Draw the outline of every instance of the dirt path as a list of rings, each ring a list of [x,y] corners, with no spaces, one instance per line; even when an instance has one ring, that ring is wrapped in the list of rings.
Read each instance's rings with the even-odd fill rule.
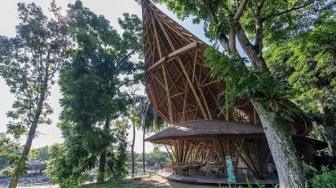
[[[187,184],[170,181],[158,175],[151,175],[153,176],[144,177],[138,180],[134,180],[131,182],[123,184],[119,187],[124,188],[215,188],[219,186],[207,186],[199,185]]]

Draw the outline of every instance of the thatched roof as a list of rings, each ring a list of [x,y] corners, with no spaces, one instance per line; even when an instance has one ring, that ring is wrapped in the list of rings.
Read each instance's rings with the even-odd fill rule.
[[[176,124],[169,127],[149,137],[145,140],[154,143],[169,143],[170,140],[177,139],[187,139],[195,141],[200,139],[200,142],[204,142],[211,141],[214,136],[226,136],[224,137],[233,136],[237,136],[247,138],[258,138],[262,139],[265,138],[264,132],[261,126],[250,124],[242,123],[228,122],[216,120],[201,120],[199,121],[193,121]],[[320,150],[328,147],[327,143],[312,138],[301,136],[294,136],[293,138],[295,143],[312,144],[315,150]]]
[[[260,124],[259,118],[251,102],[246,98],[242,98],[236,101],[229,101],[229,103],[234,103],[233,107],[225,110],[221,112],[221,108],[226,104],[225,97],[218,97],[225,89],[226,84],[224,80],[220,82],[212,78],[210,69],[205,66],[206,62],[204,55],[204,50],[209,46],[195,36],[161,11],[152,3],[148,0],[142,0],[144,37],[145,74],[146,86],[146,90],[151,103],[161,117],[171,124],[181,123],[194,120],[218,120],[251,124]],[[293,127],[293,134],[305,135],[309,132],[311,127],[305,125],[305,121],[302,115],[299,115],[289,122],[289,127]]]
[[[159,142],[168,139],[176,138],[199,137],[206,137],[217,135],[263,135],[264,133],[262,127],[255,125],[242,123],[238,123],[221,121],[216,120],[208,121],[200,120],[202,121],[196,121],[186,122],[170,126],[164,130],[157,133],[153,135],[146,139],[146,141],[155,142]]]

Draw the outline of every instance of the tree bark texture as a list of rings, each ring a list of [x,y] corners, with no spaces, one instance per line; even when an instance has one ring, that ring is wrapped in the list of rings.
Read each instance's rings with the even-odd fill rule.
[[[264,129],[267,140],[273,159],[275,163],[279,178],[279,182],[280,188],[285,188],[292,187],[299,188],[304,187],[305,181],[305,176],[303,171],[303,167],[301,161],[298,156],[291,136],[288,131],[288,125],[281,115],[277,113],[272,111],[264,106],[259,102],[251,100],[261,120],[262,125]],[[252,64],[255,69],[261,72],[267,72],[269,71],[264,60],[262,56],[262,51],[258,50],[251,44],[243,30],[237,22],[236,29],[236,34],[239,41],[244,51],[249,58]]]
[[[275,112],[269,110],[261,103],[257,101],[252,101],[253,104],[260,118],[270,150],[272,154],[276,167],[279,179],[279,188],[286,188],[290,187],[297,188],[303,188],[305,184],[305,176],[303,170],[302,163],[298,156],[291,136],[288,131],[288,124]]]

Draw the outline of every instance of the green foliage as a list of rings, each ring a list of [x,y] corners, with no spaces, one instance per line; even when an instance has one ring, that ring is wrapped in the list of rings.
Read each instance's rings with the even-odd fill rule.
[[[277,78],[282,79],[295,89],[296,93],[294,100],[307,112],[316,119],[320,118],[319,107],[317,101],[320,101],[322,106],[324,106],[334,111],[336,110],[336,60],[336,50],[333,44],[335,43],[336,35],[336,21],[329,21],[313,29],[308,32],[298,36],[295,39],[280,46],[273,46],[266,50],[265,55],[266,58],[271,70]]]
[[[108,156],[107,161],[107,165],[109,169],[109,173],[112,180],[119,180],[123,178],[127,175],[128,171],[127,166],[127,130],[128,126],[126,120],[119,120],[115,122],[116,131],[115,132],[116,144],[115,144],[108,150],[107,155]]]
[[[0,157],[3,162],[1,169],[1,174],[8,176],[10,176],[14,175],[19,172],[23,172],[28,169],[27,168],[27,164],[26,166],[24,162],[22,165],[21,154],[21,149],[13,140],[8,137],[3,133],[0,133]],[[15,172],[15,166],[21,168],[16,171]]]
[[[139,17],[135,15],[131,15],[128,13],[123,13],[123,18],[119,18],[118,21],[121,27],[124,31],[122,35],[123,39],[123,44],[125,48],[133,49],[137,52],[142,55],[143,51],[143,44],[144,44],[142,36],[143,27],[142,26],[142,21]]]
[[[336,99],[336,52],[335,44],[336,40],[336,23],[335,16],[318,23],[319,25],[296,37],[291,41],[278,45],[271,45],[265,52],[265,58],[272,73],[276,79],[281,80],[290,87],[292,87],[294,91],[291,99],[303,109],[314,121],[315,126],[313,136],[329,142],[333,152],[336,152],[336,146],[335,135],[336,131],[335,127]]]
[[[44,147],[33,149],[30,151],[28,158],[32,160],[48,160],[49,154],[49,148],[50,147],[46,146]]]
[[[212,48],[208,48],[205,52],[206,62],[207,62],[206,66],[208,66],[211,70],[212,77],[216,78],[218,80],[225,81],[226,85],[226,89],[218,96],[223,97],[228,97],[229,101],[233,104],[235,100],[244,97],[248,97],[256,100],[265,101],[266,98],[271,101],[277,99],[283,99],[287,98],[290,93],[286,87],[285,89],[284,84],[274,79],[270,74],[256,71],[252,68],[246,68],[245,64],[246,60],[235,55],[233,56],[228,56],[219,53],[216,49]],[[272,107],[272,104],[268,105]]]
[[[262,1],[248,1],[243,14],[239,21],[242,26],[250,38],[254,39],[256,35],[255,25],[258,18],[263,22],[264,31],[263,36],[266,44],[271,43],[285,41],[291,39],[296,35],[318,24],[327,17],[334,11],[335,5],[334,1],[328,1],[320,0],[318,1],[302,0],[278,1],[270,0],[266,0]],[[228,35],[230,26],[236,24],[233,19],[242,1],[230,0],[225,1],[221,0],[192,1],[186,0],[157,0],[155,1],[164,3],[179,16],[177,17],[184,19],[191,16],[196,23],[203,21],[205,22],[205,26],[204,30],[209,38],[214,40],[218,39],[221,35]],[[258,7],[262,7],[258,14]]]
[[[21,135],[28,134],[26,144],[22,148],[13,143],[11,147],[6,147],[7,159],[10,165],[6,171],[8,175],[16,177],[26,172],[27,168],[26,162],[32,141],[35,136],[37,126],[43,124],[50,124],[51,122],[48,115],[52,113],[52,109],[48,103],[46,98],[50,95],[49,88],[54,84],[55,74],[66,57],[68,42],[66,35],[67,29],[63,22],[54,1],[51,4],[50,13],[54,14],[55,20],[45,16],[40,7],[33,3],[29,4],[21,3],[18,4],[18,11],[19,23],[16,27],[16,37],[10,38],[4,36],[0,36],[0,76],[3,77],[10,89],[10,92],[14,94],[15,98],[12,107],[13,109],[7,113],[7,117],[10,119],[7,125],[7,133],[11,134],[15,139],[20,139]]]
[[[55,20],[47,18],[43,13],[40,7],[33,3],[31,4],[19,3],[18,8],[20,24],[17,27],[17,35],[14,39],[3,36],[0,37],[0,74],[5,80],[11,91],[15,96],[15,100],[13,104],[13,109],[6,114],[11,119],[8,125],[8,132],[18,138],[27,131],[33,122],[38,110],[38,101],[42,98],[46,98],[49,94],[49,85],[54,83],[54,75],[63,59],[65,54],[66,40],[63,36],[65,31],[64,25]],[[48,118],[48,114],[52,113],[52,110],[48,103],[43,102],[43,110],[38,118],[39,124],[50,124],[51,120]]]
[[[54,151],[50,164],[49,173],[52,177],[52,181],[66,187],[78,185],[89,179],[88,174],[90,170],[96,167],[101,155],[106,152],[106,171],[99,171],[99,177],[104,181],[103,174],[110,179],[120,179],[125,177],[127,173],[126,161],[127,135],[127,122],[116,119],[123,116],[126,112],[127,107],[130,103],[130,99],[122,88],[136,82],[136,78],[132,77],[132,74],[137,72],[139,65],[129,60],[131,55],[135,52],[141,50],[141,30],[140,19],[134,15],[124,14],[124,19],[119,19],[119,22],[124,30],[122,37],[112,27],[107,19],[102,16],[97,15],[84,6],[81,1],[76,1],[75,4],[70,4],[67,16],[67,23],[70,28],[70,37],[74,44],[70,54],[70,61],[62,66],[59,82],[62,94],[61,105],[63,108],[60,126],[63,132],[65,139],[64,145]],[[137,34],[131,35],[134,30]]]
[[[315,188],[336,188],[336,170],[330,170],[326,168],[324,168],[323,167],[322,172],[323,173],[315,175],[310,181],[312,187]]]
[[[150,154],[149,152],[148,158],[152,160],[156,164],[163,163],[168,161],[169,157],[167,152],[163,152],[161,151],[159,146],[157,145],[155,145],[153,150]]]
[[[89,176],[85,171],[83,172],[82,173],[83,167],[88,166],[89,161],[87,160],[81,162],[85,165],[74,168],[72,162],[74,162],[74,158],[72,157],[70,152],[67,150],[63,144],[59,144],[59,145],[56,144],[51,147],[49,152],[50,154],[47,167],[47,173],[53,183],[58,183],[60,187],[68,188],[77,186],[77,185],[89,180]]]
[[[143,125],[142,125],[144,130],[148,132],[157,132],[161,130],[168,125],[165,124],[165,122],[156,112],[154,108],[151,104],[149,104],[149,101],[147,101],[148,105],[149,105],[147,110],[144,115]]]

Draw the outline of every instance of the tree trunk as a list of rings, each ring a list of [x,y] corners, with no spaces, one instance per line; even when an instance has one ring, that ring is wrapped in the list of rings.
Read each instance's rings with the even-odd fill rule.
[[[264,106],[260,102],[251,100],[260,118],[271,153],[276,166],[277,171],[279,178],[279,182],[280,188],[295,187],[304,187],[305,183],[305,175],[303,169],[302,163],[298,156],[291,136],[288,131],[288,125],[286,121],[282,118],[280,114],[273,112]],[[252,46],[245,34],[240,25],[237,25],[237,37],[244,51],[251,61],[254,68],[261,72],[267,72],[269,71],[264,60],[262,56],[262,51],[259,51]]]
[[[149,107],[149,102],[148,102],[144,111],[142,120],[143,134],[143,147],[142,158],[143,174],[147,173],[146,172],[146,168],[145,153],[145,141],[146,125],[147,127],[146,122],[147,114]]]
[[[143,172],[143,176],[146,172],[146,167],[145,152],[145,134],[146,128],[144,125],[143,130],[143,145],[142,160]]]
[[[26,163],[31,146],[36,133],[36,131],[40,117],[43,108],[43,104],[45,100],[46,93],[48,86],[48,82],[49,74],[46,74],[44,78],[42,88],[36,110],[35,115],[29,130],[26,141],[21,156],[19,160],[21,160],[15,168],[15,175],[13,176],[11,181],[9,185],[9,188],[16,188],[19,180],[20,175],[22,174],[21,170],[22,166],[20,165],[27,165],[24,163]]]
[[[100,155],[99,167],[98,172],[97,183],[104,183],[105,181],[106,162],[106,152],[107,154],[106,147],[103,152]],[[110,118],[106,118],[105,123],[103,129],[104,132],[107,132],[108,131],[110,127],[109,128],[110,124]]]
[[[106,150],[104,150],[100,155],[99,167],[98,172],[97,183],[103,183],[105,182],[105,178],[106,162]]]
[[[280,117],[280,115],[267,109],[262,103],[256,101],[252,101],[253,104],[260,118],[267,140],[267,141],[275,163],[279,179],[279,184],[280,188],[294,187],[297,188],[303,188],[305,184],[305,178],[303,170],[302,163],[298,157],[292,138],[288,131],[288,125],[285,120]]]
[[[131,174],[133,179],[135,176],[135,158],[134,153],[135,137],[136,132],[135,129],[135,125],[133,125],[133,132],[132,145],[131,149],[132,161],[132,169]]]

